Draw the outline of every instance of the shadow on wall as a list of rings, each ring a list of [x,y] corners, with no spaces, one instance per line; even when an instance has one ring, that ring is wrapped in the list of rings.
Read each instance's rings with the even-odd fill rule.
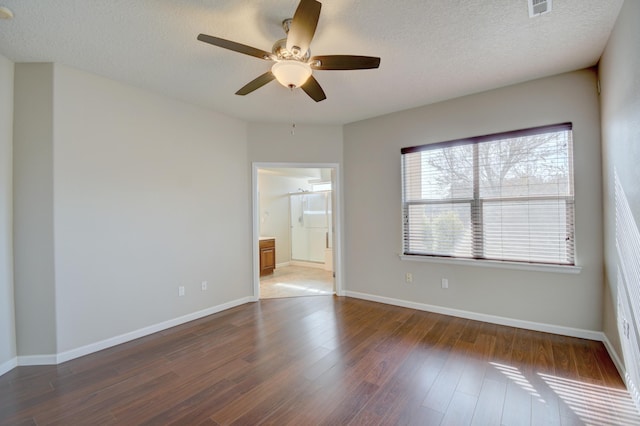
[[[615,201],[615,237],[618,260],[618,292],[618,327],[623,353],[627,386],[638,407],[640,407],[640,353],[639,339],[640,325],[640,232],[636,224],[626,196],[617,174],[614,169]]]

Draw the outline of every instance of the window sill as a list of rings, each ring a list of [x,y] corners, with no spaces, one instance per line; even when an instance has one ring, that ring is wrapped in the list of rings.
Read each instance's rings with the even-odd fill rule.
[[[448,258],[444,257],[424,256],[410,255],[399,255],[400,259],[403,260],[432,263],[468,266],[486,267],[502,269],[508,269],[532,271],[561,273],[574,274],[579,274],[582,268],[578,266],[548,265],[542,264],[527,264],[516,262],[484,260]]]

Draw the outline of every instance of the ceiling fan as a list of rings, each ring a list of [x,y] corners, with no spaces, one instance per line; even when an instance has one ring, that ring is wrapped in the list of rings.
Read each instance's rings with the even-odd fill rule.
[[[275,42],[270,52],[235,42],[200,33],[196,39],[220,47],[268,61],[274,62],[271,69],[250,82],[237,91],[235,95],[245,95],[254,91],[275,79],[284,86],[293,89],[299,87],[316,102],[326,99],[326,95],[316,79],[312,75],[313,70],[350,70],[379,68],[380,58],[367,56],[339,55],[311,56],[309,46],[314,35],[320,15],[321,3],[315,0],[301,0],[292,18],[284,20],[282,24],[287,37]]]

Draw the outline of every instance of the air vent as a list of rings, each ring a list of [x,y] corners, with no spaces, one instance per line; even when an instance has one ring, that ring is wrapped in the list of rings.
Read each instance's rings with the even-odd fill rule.
[[[539,16],[547,13],[552,10],[552,0],[528,0],[529,14],[531,18]]]

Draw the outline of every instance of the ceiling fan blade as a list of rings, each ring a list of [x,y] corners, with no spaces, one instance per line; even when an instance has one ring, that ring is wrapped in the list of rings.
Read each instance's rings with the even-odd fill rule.
[[[198,40],[220,47],[230,50],[266,60],[272,60],[273,57],[272,53],[266,51],[242,44],[224,39],[204,34],[199,34],[197,38]]]
[[[301,86],[302,90],[314,100],[314,101],[319,102],[327,98],[323,90],[317,81],[313,76],[310,76],[306,82]]]
[[[321,3],[315,0],[301,0],[292,19],[288,32],[286,48],[295,54],[297,50],[303,55],[306,53],[313,38],[316,29],[320,14],[321,7]]]
[[[254,91],[275,79],[275,77],[271,71],[267,71],[267,72],[258,77],[247,84],[237,91],[235,94],[243,96],[248,94]]]
[[[378,57],[347,55],[327,55],[325,56],[315,56],[311,58],[310,63],[311,68],[315,70],[345,70],[368,69],[378,68],[380,64],[380,58]]]

